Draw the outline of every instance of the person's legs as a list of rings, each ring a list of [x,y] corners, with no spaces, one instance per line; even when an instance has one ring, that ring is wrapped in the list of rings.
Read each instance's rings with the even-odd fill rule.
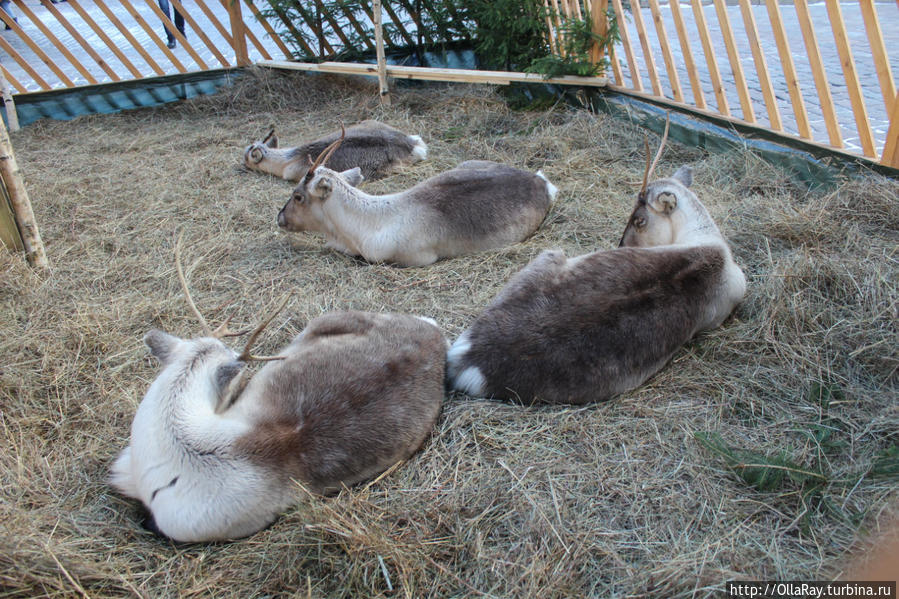
[[[183,35],[185,35],[185,21],[183,15],[176,9],[174,9],[174,23],[178,31]],[[168,0],[165,1],[168,2]]]
[[[161,10],[166,16],[166,17],[171,18],[171,11],[170,9],[169,0],[158,0],[158,3]],[[176,41],[172,33],[168,28],[169,27],[164,26],[165,31],[167,39],[167,46],[170,48],[174,48],[176,45]],[[177,10],[175,15],[178,15]]]
[[[0,0],[0,8],[8,14],[10,18],[17,22],[17,19],[14,14],[12,10],[11,0]],[[3,24],[5,29],[10,29],[10,27],[4,23]]]

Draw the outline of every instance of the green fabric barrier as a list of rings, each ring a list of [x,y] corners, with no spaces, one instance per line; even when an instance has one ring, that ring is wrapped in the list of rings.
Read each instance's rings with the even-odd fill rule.
[[[210,71],[172,75],[41,92],[17,94],[14,98],[20,126],[25,126],[42,118],[69,120],[83,115],[112,113],[131,109],[156,106],[198,96],[216,93],[223,86],[230,85],[241,73],[240,69],[218,69]],[[5,108],[1,111],[4,122],[8,123]]]

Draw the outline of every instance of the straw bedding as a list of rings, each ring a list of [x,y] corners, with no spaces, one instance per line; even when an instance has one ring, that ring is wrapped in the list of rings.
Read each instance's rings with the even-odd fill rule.
[[[544,248],[558,247],[573,255],[614,246],[624,228],[644,166],[643,132],[628,123],[561,105],[545,111],[512,111],[490,87],[427,85],[402,89],[389,109],[380,106],[368,82],[255,71],[217,96],[157,109],[32,125],[12,137],[52,265],[52,273],[32,273],[18,255],[0,252],[0,436],[0,596],[431,597],[707,596],[717,594],[728,579],[807,579],[839,576],[849,558],[892,512],[897,478],[879,475],[882,458],[897,441],[899,184],[870,174],[829,192],[808,193],[778,169],[745,152],[713,156],[671,143],[656,172],[667,176],[684,162],[695,165],[695,189],[729,240],[750,284],[746,301],[722,327],[694,339],[650,382],[609,402],[584,408],[526,408],[449,394],[436,429],[420,453],[379,480],[321,500],[297,491],[297,506],[265,531],[231,544],[176,546],[141,529],[137,505],[115,494],[105,481],[110,462],[127,441],[131,418],[156,369],[140,339],[151,327],[188,337],[200,333],[178,287],[172,255],[175,231],[184,232],[185,260],[194,298],[213,325],[232,313],[234,327],[250,325],[281,293],[292,293],[288,308],[265,334],[257,351],[274,352],[320,313],[343,309],[410,312],[434,317],[452,339],[467,326],[509,277]],[[284,146],[365,118],[375,118],[424,137],[430,148],[429,160],[364,186],[372,194],[404,188],[469,158],[491,159],[545,172],[561,192],[543,227],[530,240],[512,247],[409,269],[372,265],[324,249],[321,237],[279,233],[274,218],[291,190],[289,182],[236,169],[243,147],[275,124]],[[776,484],[752,485],[727,464],[730,449],[790,460]],[[719,439],[719,452],[700,439]]]

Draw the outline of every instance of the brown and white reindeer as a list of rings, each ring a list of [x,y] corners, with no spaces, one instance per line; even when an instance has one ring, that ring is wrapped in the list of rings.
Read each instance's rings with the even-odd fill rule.
[[[141,500],[150,513],[150,528],[181,543],[241,538],[265,527],[297,500],[298,482],[314,493],[327,493],[372,477],[413,454],[429,435],[440,411],[444,390],[445,338],[432,320],[406,315],[357,312],[332,313],[316,318],[285,348],[247,382],[247,361],[265,359],[250,354],[251,345],[273,316],[256,328],[241,355],[223,344],[227,322],[213,332],[191,300],[180,264],[180,243],[176,247],[176,265],[189,304],[203,325],[205,336],[184,340],[154,329],[143,339],[163,367],[136,410],[129,444],[112,464],[110,483],[125,495]]]
[[[663,150],[668,126],[652,166],[648,155],[643,185],[618,248],[568,258],[560,251],[544,251],[506,284],[490,305],[454,343],[448,353],[448,376],[452,387],[474,396],[502,398],[527,404],[537,402],[582,404],[601,401],[640,385],[665,365],[675,352],[698,332],[719,326],[744,297],[746,283],[742,270],[735,264],[727,243],[701,202],[691,190],[692,170],[684,165],[672,176],[647,183]]]
[[[317,158],[277,217],[278,226],[292,232],[309,231],[321,233],[326,237],[328,247],[375,262],[389,262],[404,266],[428,265],[438,259],[497,248],[520,241],[533,234],[545,218],[557,191],[541,172],[531,173],[491,161],[470,160],[422,182],[408,190],[384,196],[374,196],[355,189],[362,177],[357,168],[340,172],[323,166],[341,146],[340,139]]]
[[[331,158],[332,166],[339,171],[359,167],[364,178],[371,179],[383,176],[398,166],[419,162],[427,158],[427,147],[420,136],[406,134],[393,127],[374,120],[366,120],[347,128],[344,142]],[[320,155],[322,151],[340,137],[340,132],[331,133],[316,140],[296,147],[280,148],[273,128],[265,138],[252,144],[245,149],[243,163],[246,168],[274,175],[290,181],[299,182],[305,175],[311,162],[311,157]]]

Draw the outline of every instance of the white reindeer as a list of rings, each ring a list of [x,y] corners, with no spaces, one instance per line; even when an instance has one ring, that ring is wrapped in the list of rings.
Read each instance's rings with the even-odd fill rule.
[[[419,162],[427,158],[427,147],[420,136],[408,135],[393,127],[374,120],[366,120],[347,128],[344,142],[331,158],[332,166],[339,171],[359,167],[365,179],[373,179],[383,176],[398,166]],[[318,156],[327,147],[339,138],[339,133],[335,132],[308,143],[296,147],[280,148],[273,128],[265,138],[252,144],[245,149],[243,163],[246,168],[280,177],[286,180],[297,182],[304,177],[309,167],[311,156]]]
[[[323,166],[340,145],[340,139],[317,158],[278,215],[278,225],[291,232],[310,231],[324,234],[328,247],[375,262],[391,262],[403,266],[417,266],[429,264],[439,259],[501,247],[527,238],[541,225],[558,190],[539,171],[535,174],[490,161],[466,161],[403,192],[382,196],[372,196],[355,188],[363,178],[358,168],[337,172]]]
[[[746,282],[743,273],[734,261],[727,243],[699,199],[688,188],[693,180],[691,168],[684,166],[671,177],[647,183],[663,150],[668,127],[652,166],[648,158],[644,181],[618,249],[600,251],[568,259],[561,251],[545,251],[509,281],[491,304],[453,344],[448,354],[448,377],[453,387],[474,396],[503,398],[527,404],[538,402],[580,404],[601,401],[640,385],[667,363],[676,350],[701,331],[719,326],[744,297]]]
[[[142,501],[150,513],[150,528],[181,543],[231,539],[249,535],[268,525],[297,499],[298,482],[314,493],[325,493],[370,478],[414,453],[428,436],[440,411],[444,388],[445,339],[433,321],[412,316],[358,312],[330,313],[315,319],[274,359],[247,382],[245,377],[247,361],[267,359],[251,355],[249,348],[274,315],[256,328],[239,356],[220,340],[230,333],[224,324],[213,332],[191,300],[178,257],[178,273],[190,305],[205,329],[205,337],[184,340],[154,329],[143,339],[163,368],[146,393],[133,420],[130,443],[112,465],[110,483],[124,494]]]

